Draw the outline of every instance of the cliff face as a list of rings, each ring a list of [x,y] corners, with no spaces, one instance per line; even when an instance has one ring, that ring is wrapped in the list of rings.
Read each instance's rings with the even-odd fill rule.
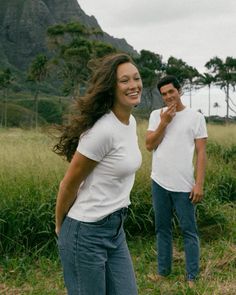
[[[47,52],[46,35],[46,31],[49,26],[61,23],[65,23],[74,21],[78,21],[88,27],[93,27],[101,29],[95,17],[86,15],[86,14],[80,7],[77,0],[0,0],[0,53],[1,63],[9,64],[21,70],[26,69],[31,60],[39,53]],[[124,39],[118,39],[111,36],[104,32],[104,36],[99,37],[100,40],[111,44],[117,48],[130,53],[137,53]]]

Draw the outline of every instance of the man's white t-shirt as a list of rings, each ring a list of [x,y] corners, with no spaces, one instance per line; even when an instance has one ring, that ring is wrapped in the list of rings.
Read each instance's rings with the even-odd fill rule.
[[[198,112],[186,107],[186,108],[176,114],[166,128],[163,140],[159,145],[156,150],[153,151],[152,162],[152,167],[151,178],[161,186],[167,190],[179,192],[190,192],[195,182],[194,177],[194,173],[193,158],[195,146],[195,139],[203,138],[207,138],[207,130],[204,116]],[[156,130],[160,122],[160,110],[154,110],[150,116],[148,130],[152,131]]]
[[[130,203],[130,192],[134,183],[135,175],[136,170],[141,166],[141,154],[138,146],[138,142],[136,130],[136,121],[131,114],[128,126],[119,121],[112,111],[111,111],[98,120],[91,129],[81,136],[77,149],[77,151],[92,160],[99,162],[95,168],[84,181],[79,188],[75,202],[69,211],[68,216],[75,219],[86,222],[93,222],[101,219],[115,211],[123,207],[127,207]]]

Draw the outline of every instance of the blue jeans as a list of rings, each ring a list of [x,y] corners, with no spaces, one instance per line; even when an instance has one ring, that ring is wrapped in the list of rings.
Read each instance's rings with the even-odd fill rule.
[[[58,244],[60,256],[63,268],[64,278],[65,284],[69,295],[137,295],[137,287],[132,262],[126,241],[125,233],[123,227],[123,223],[127,213],[127,208],[123,208],[96,222],[83,222],[66,217],[63,223],[58,239]]]
[[[195,217],[195,207],[189,198],[189,193],[183,192],[173,192],[165,189],[153,181],[152,184],[152,188],[153,204],[155,216],[155,225],[157,240],[157,248],[158,274],[165,276],[171,273],[172,261],[172,223],[173,211],[174,209],[178,218],[184,241],[184,246],[186,265],[187,280],[194,280],[197,276],[199,272],[199,255],[200,251],[199,246],[199,241],[197,227]]]

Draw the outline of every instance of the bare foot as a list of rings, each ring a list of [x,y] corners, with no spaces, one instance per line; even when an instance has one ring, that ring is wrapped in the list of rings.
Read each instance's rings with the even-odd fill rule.
[[[191,280],[189,280],[188,283],[189,288],[192,288],[190,289],[194,288],[195,284],[195,282]]]
[[[158,274],[148,274],[147,277],[150,281],[156,282],[160,282],[164,280],[165,278],[166,280],[166,277]]]

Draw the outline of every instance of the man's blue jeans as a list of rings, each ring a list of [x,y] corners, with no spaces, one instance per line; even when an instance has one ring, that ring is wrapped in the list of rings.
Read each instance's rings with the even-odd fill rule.
[[[58,246],[63,269],[65,284],[69,295],[137,295],[137,287],[132,262],[127,245],[123,227],[123,223],[127,213],[127,208],[123,208],[113,213],[101,220],[96,222],[83,222],[66,217],[63,223],[58,239]]]
[[[155,225],[157,240],[157,250],[158,272],[161,275],[165,276],[171,273],[172,259],[172,225],[173,209],[175,211],[179,221],[183,236],[184,242],[184,247],[186,264],[187,280],[194,280],[199,272],[199,241],[197,227],[195,217],[195,207],[189,198],[189,193],[183,192],[173,192],[165,189],[153,181],[152,184],[152,188],[153,204],[155,216]]]

